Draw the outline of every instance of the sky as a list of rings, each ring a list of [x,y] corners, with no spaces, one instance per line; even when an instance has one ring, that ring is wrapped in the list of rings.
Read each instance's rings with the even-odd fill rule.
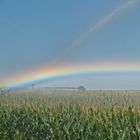
[[[58,1],[52,1],[44,0],[40,1],[36,0],[26,0],[22,1],[16,0],[12,1],[8,0],[1,0],[0,3],[0,85],[10,82],[12,84],[12,77],[16,77],[17,74],[19,80],[23,75],[25,79],[25,82],[29,75],[31,75],[32,71],[38,69],[41,76],[42,70],[46,64],[45,70],[50,68],[46,65],[53,63],[53,60],[57,59],[61,53],[77,39],[115,9],[128,1],[129,0],[100,0],[96,1],[86,0],[72,0],[68,1],[64,0]],[[102,64],[106,65],[109,64],[124,65],[130,63],[130,68],[134,63],[136,66],[140,65],[140,26],[140,2],[135,5],[125,9],[117,14],[107,22],[94,34],[92,34],[65,55],[59,63],[57,63],[58,67],[63,67],[68,64],[73,65],[83,65],[84,68],[87,63],[96,64]],[[121,74],[121,76],[117,74],[112,74],[104,76],[91,74],[84,74],[76,75],[76,74],[66,77],[60,76],[59,81],[57,78],[54,80],[45,82],[46,85],[53,86],[73,86],[84,85],[90,88],[139,88],[140,82],[140,74],[133,72],[133,74]],[[30,71],[29,73],[23,74],[25,71]],[[30,80],[35,79],[33,75]],[[18,82],[18,80],[13,80],[14,81]],[[56,71],[57,67],[55,67]]]

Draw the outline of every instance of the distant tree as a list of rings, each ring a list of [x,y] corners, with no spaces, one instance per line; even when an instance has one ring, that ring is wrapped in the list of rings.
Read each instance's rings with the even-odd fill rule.
[[[8,88],[0,88],[0,93],[6,93],[8,90]]]
[[[36,87],[35,86],[35,84],[32,84],[32,88]]]
[[[86,88],[83,86],[79,86],[77,89],[80,91],[86,91]]]

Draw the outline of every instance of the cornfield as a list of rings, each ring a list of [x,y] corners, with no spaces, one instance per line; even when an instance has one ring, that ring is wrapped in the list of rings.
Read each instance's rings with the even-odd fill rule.
[[[140,138],[140,91],[45,91],[47,92],[37,90],[27,91],[20,91],[14,93],[0,94],[0,139],[5,140],[139,140]]]

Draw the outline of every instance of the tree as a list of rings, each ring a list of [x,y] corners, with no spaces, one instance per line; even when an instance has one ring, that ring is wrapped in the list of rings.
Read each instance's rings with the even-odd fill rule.
[[[86,91],[86,88],[83,86],[79,86],[77,89],[80,91]]]

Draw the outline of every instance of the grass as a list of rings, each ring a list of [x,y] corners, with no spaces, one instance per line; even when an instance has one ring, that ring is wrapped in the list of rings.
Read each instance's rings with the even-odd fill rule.
[[[25,91],[17,92],[9,94],[4,94],[0,95],[0,139],[5,140],[48,140],[85,140],[140,140],[140,91],[81,91],[49,91],[45,92],[43,91],[35,90],[33,91]]]

